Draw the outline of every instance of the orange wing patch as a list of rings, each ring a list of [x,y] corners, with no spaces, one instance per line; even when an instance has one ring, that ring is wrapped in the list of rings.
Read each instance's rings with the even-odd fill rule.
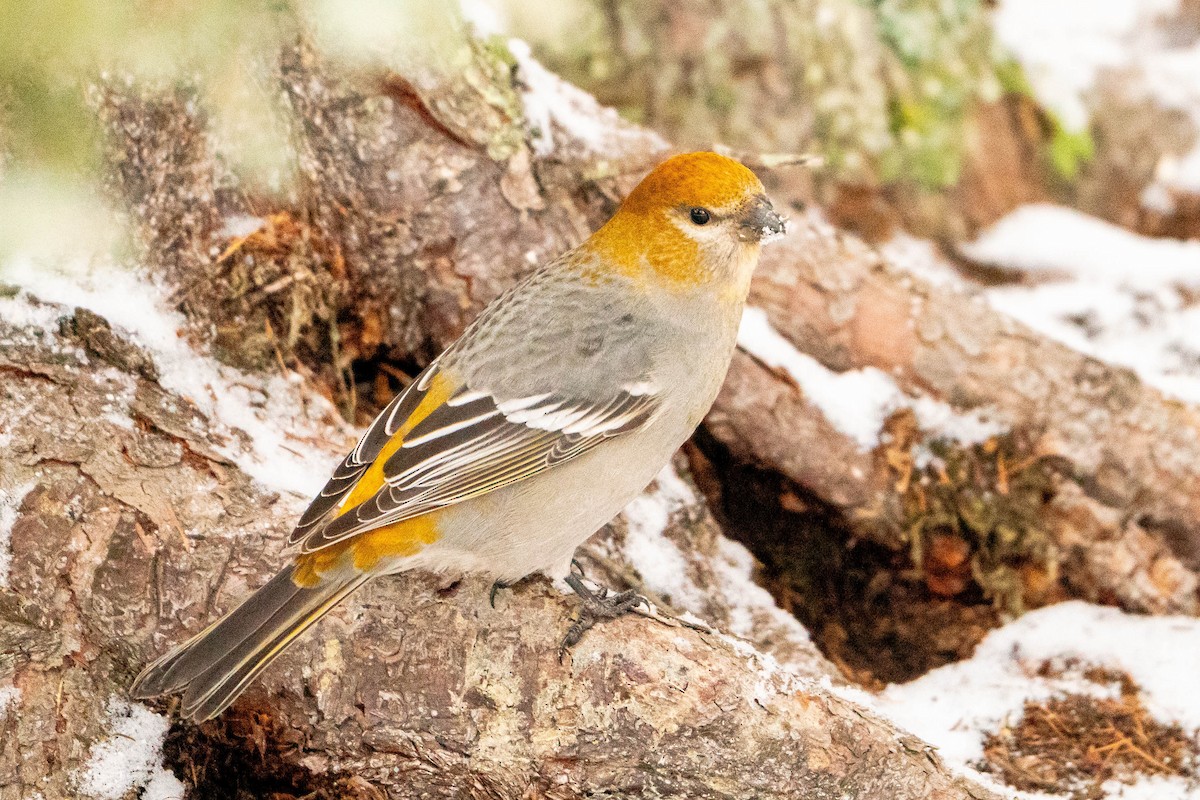
[[[441,537],[436,521],[440,512],[435,511],[425,515],[366,532],[347,540],[323,549],[297,557],[293,580],[299,587],[312,588],[320,584],[322,574],[340,568],[351,567],[358,572],[364,572],[374,568],[384,558],[412,556]]]
[[[366,471],[340,504],[336,515],[340,516],[373,496],[385,485],[383,468],[390,457],[402,446],[404,437],[416,426],[450,398],[457,386],[444,372],[439,372],[432,380],[424,398],[384,447]]]
[[[436,522],[437,512],[424,515],[360,534],[343,542],[297,557],[293,580],[297,585],[308,588],[320,583],[321,575],[340,566],[350,566],[360,572],[372,569],[384,558],[411,556],[440,538]],[[447,401],[458,386],[443,373],[438,373],[433,379],[425,397],[383,448],[367,470],[340,504],[336,513],[339,517],[373,497],[385,484],[383,469],[386,462],[402,446],[405,435]]]

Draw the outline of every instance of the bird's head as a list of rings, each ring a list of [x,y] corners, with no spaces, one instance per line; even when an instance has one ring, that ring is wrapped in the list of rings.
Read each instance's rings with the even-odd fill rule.
[[[595,247],[620,270],[656,280],[669,287],[682,288],[717,283],[747,284],[762,243],[785,233],[785,222],[774,210],[759,179],[741,163],[713,152],[697,152],[674,156],[656,167],[627,197],[611,220],[592,239]]]

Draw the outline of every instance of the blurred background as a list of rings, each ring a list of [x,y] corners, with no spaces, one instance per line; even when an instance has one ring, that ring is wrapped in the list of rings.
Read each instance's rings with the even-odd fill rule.
[[[1132,368],[1164,388],[1198,399],[1200,352],[1188,312],[1194,246],[1155,258],[1184,268],[1088,268],[1087,257],[1147,242],[1120,233],[1180,242],[1200,235],[1200,8],[1194,0],[841,0],[632,2],[579,0],[550,4],[468,0],[457,7],[404,0],[179,3],[76,0],[34,4],[5,0],[0,5],[0,252],[63,261],[67,253],[111,251],[124,245],[101,178],[103,127],[121,123],[99,112],[105,91],[122,84],[171,88],[204,118],[204,134],[224,166],[220,188],[279,202],[294,194],[299,173],[287,108],[276,77],[278,48],[304,33],[332,60],[402,72],[425,92],[463,67],[462,38],[469,30],[503,63],[533,60],[681,148],[723,146],[758,155],[812,154],[821,166],[779,175],[789,196],[811,198],[829,221],[902,258],[947,268],[969,283],[995,288],[994,301],[1042,332]],[[984,231],[1024,208],[995,238],[979,240]],[[1048,252],[1013,252],[1049,237]]]

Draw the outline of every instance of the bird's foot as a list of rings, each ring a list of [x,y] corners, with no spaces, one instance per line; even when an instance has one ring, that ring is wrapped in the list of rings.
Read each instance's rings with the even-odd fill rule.
[[[511,588],[513,584],[500,581],[495,581],[490,588],[489,597],[489,603],[492,609],[495,609],[495,600],[499,590]]]
[[[585,585],[581,574],[570,573],[565,580],[568,586],[580,597],[581,603],[578,616],[565,635],[559,649],[559,657],[560,663],[568,649],[578,643],[587,631],[599,622],[618,618],[632,612],[640,606],[650,607],[646,599],[632,590],[612,593],[604,586],[594,590]]]

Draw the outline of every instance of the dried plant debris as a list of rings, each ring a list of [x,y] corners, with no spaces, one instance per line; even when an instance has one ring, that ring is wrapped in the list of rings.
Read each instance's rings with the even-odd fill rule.
[[[1028,605],[1038,606],[1054,598],[1058,585],[1057,552],[1039,520],[1054,491],[1055,474],[1052,459],[1038,455],[1031,438],[1015,432],[989,439],[981,444],[965,447],[936,439],[922,445],[913,412],[904,409],[887,420],[888,445],[880,452],[895,477],[894,489],[899,496],[902,522],[911,550],[911,558],[933,595],[958,597],[975,584],[1000,610],[1019,615]]]
[[[1126,673],[1069,659],[1063,663],[1043,662],[1037,672],[1040,677],[1075,677],[1096,687],[1097,692],[1069,692],[1042,700],[1027,700],[1019,720],[989,735],[984,744],[984,759],[978,766],[983,771],[993,773],[1009,785],[1020,790],[1064,794],[1074,800],[1100,800],[1107,795],[1103,785],[1110,780],[1130,784],[1147,775],[1200,779],[1200,742],[1177,724],[1165,724],[1152,717],[1141,700],[1141,689]]]
[[[1040,521],[1060,479],[1054,458],[1038,454],[1035,435],[1012,431],[969,447],[922,433],[912,409],[901,409],[886,420],[884,444],[877,452],[891,478],[890,495],[874,509],[859,509],[852,520],[797,485],[773,473],[735,462],[721,445],[702,431],[696,441],[710,475],[701,483],[726,527],[764,564],[761,581],[781,605],[804,623],[823,653],[852,680],[866,686],[909,681],[930,670],[970,656],[977,644],[1004,616],[1063,599],[1056,548]],[[889,531],[899,528],[907,533],[907,550],[888,545],[891,536],[862,537],[875,524]]]
[[[747,546],[763,566],[757,581],[775,597],[777,603],[804,623],[821,652],[855,683],[871,687],[911,680],[935,668],[970,656],[978,642],[1000,622],[998,612],[974,583],[952,597],[930,591],[921,571],[914,568],[908,551],[892,549],[870,540],[856,538],[838,509],[834,509],[778,474],[735,462],[713,437],[702,431],[688,454],[697,480],[718,515],[724,530]]]
[[[312,772],[297,764],[294,756],[305,744],[298,732],[261,709],[232,713],[200,726],[178,724],[168,733],[164,748],[167,765],[191,788],[187,796],[196,800],[244,800],[248,798],[269,798],[273,800],[383,800],[385,793],[360,777]]]
[[[326,356],[336,351],[338,298],[344,287],[346,272],[338,247],[302,218],[285,210],[254,219],[254,227],[245,234],[227,237],[215,260],[213,282],[223,288],[223,313],[213,316],[219,320],[214,343],[222,360],[245,367],[262,369],[274,361],[290,364],[297,356],[314,364],[314,356]],[[192,298],[181,297],[185,304]]]
[[[349,271],[338,241],[325,235],[301,214],[283,210],[258,217],[244,217],[245,232],[231,232],[223,239],[214,260],[215,282],[223,291],[215,300],[221,308],[208,315],[215,320],[214,353],[223,361],[246,369],[298,371],[339,408],[346,420],[363,425],[418,371],[415,365],[390,363],[384,350],[384,310],[364,303],[347,309]],[[185,293],[183,303],[199,299]]]

